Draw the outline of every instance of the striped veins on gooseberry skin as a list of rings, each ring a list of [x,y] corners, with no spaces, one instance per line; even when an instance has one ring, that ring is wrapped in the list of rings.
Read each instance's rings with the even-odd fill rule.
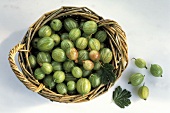
[[[163,71],[162,67],[160,65],[156,64],[151,64],[150,71],[151,74],[156,77],[162,77]]]
[[[71,60],[75,60],[75,62],[78,62],[78,51],[74,48],[68,48],[66,51],[66,56]]]
[[[138,96],[142,99],[147,100],[147,99],[149,95],[149,88],[146,86],[145,85],[141,86],[138,90]]]
[[[147,70],[146,61],[144,59],[140,58],[133,58],[131,59],[135,59],[135,65],[139,68],[146,68]]]
[[[137,86],[141,84],[142,83],[144,79],[144,75],[143,75],[140,73],[136,73],[134,74],[133,74],[130,76],[128,84],[132,84],[133,86]]]

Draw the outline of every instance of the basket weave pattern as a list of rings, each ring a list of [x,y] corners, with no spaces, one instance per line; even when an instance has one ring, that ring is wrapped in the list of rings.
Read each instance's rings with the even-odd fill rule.
[[[81,17],[86,19],[95,21],[96,23],[106,31],[109,38],[108,41],[110,45],[110,47],[113,53],[113,57],[112,64],[115,68],[115,74],[117,75],[117,79],[121,76],[123,71],[124,71],[128,64],[128,53],[125,33],[122,29],[118,24],[118,23],[112,20],[106,19],[104,19],[91,10],[86,7],[62,7],[62,8],[55,10],[46,13],[37,20],[34,24],[30,26],[21,43],[17,44],[15,47],[10,50],[9,57],[9,62],[13,71],[18,78],[26,87],[34,92],[36,92],[46,98],[52,101],[69,103],[74,102],[81,102],[88,101],[106,92],[115,83],[111,83],[107,85],[103,85],[103,84],[89,92],[88,94],[84,95],[83,96],[78,94],[76,95],[62,95],[50,90],[44,86],[44,85],[34,78],[33,73],[33,72],[28,61],[28,57],[30,52],[32,48],[30,44],[32,39],[33,39],[36,32],[44,25],[48,22],[55,18],[64,18],[68,16],[70,16],[73,18],[77,16]],[[18,60],[20,67],[22,71],[20,71],[16,64],[15,59],[15,57],[18,52]]]

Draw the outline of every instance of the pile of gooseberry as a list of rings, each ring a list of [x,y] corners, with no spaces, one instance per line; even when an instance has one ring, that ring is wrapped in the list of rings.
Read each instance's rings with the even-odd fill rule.
[[[40,82],[44,84],[46,88],[48,88],[60,94],[67,94],[71,95],[75,94],[79,94],[83,95],[89,93],[93,89],[97,87],[101,84],[100,76],[102,72],[101,71],[101,67],[102,63],[110,63],[113,57],[112,52],[106,43],[108,37],[106,32],[102,28],[98,27],[97,22],[90,20],[77,20],[69,17],[62,20],[58,19],[54,19],[49,22],[41,27],[37,32],[37,33],[32,40],[31,43],[32,48],[29,57],[29,64],[32,69],[34,73],[33,74],[35,78]]]

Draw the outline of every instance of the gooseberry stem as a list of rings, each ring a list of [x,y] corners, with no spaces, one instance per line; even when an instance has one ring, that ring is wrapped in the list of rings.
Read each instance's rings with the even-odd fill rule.
[[[130,80],[128,83],[129,84],[131,84]]]
[[[91,51],[91,47],[90,49],[89,47],[87,51]]]
[[[135,59],[135,60],[137,59],[133,57],[131,60]]]

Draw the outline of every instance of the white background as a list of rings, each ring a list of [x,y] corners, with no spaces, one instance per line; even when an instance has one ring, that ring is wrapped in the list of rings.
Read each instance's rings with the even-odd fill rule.
[[[141,113],[156,113],[160,112],[165,113],[170,113],[170,74],[170,46],[170,0],[1,0],[0,7],[0,113],[51,113],[55,112],[66,113],[104,113]],[[126,70],[124,71],[122,76],[108,92],[100,96],[89,102],[74,104],[68,104],[52,102],[41,96],[29,90],[19,81],[10,68],[8,61],[8,54],[10,49],[21,41],[29,26],[37,20],[40,16],[49,11],[60,8],[62,6],[86,6],[98,14],[105,18],[112,19],[118,22],[126,33],[129,53],[129,64]],[[139,72],[145,75],[145,84],[150,88],[150,94],[148,100],[145,101],[140,99],[137,95],[137,91],[139,87],[133,87],[127,83],[130,75],[135,72]],[[120,86],[132,92],[131,102],[132,102],[130,106],[122,109],[115,105],[112,99],[112,93],[117,86]],[[134,66],[134,62],[130,59],[133,57],[146,59],[148,68],[149,68],[152,63],[156,63],[162,66],[163,70],[164,70],[162,78],[155,78],[149,73],[149,69],[140,69]]]

